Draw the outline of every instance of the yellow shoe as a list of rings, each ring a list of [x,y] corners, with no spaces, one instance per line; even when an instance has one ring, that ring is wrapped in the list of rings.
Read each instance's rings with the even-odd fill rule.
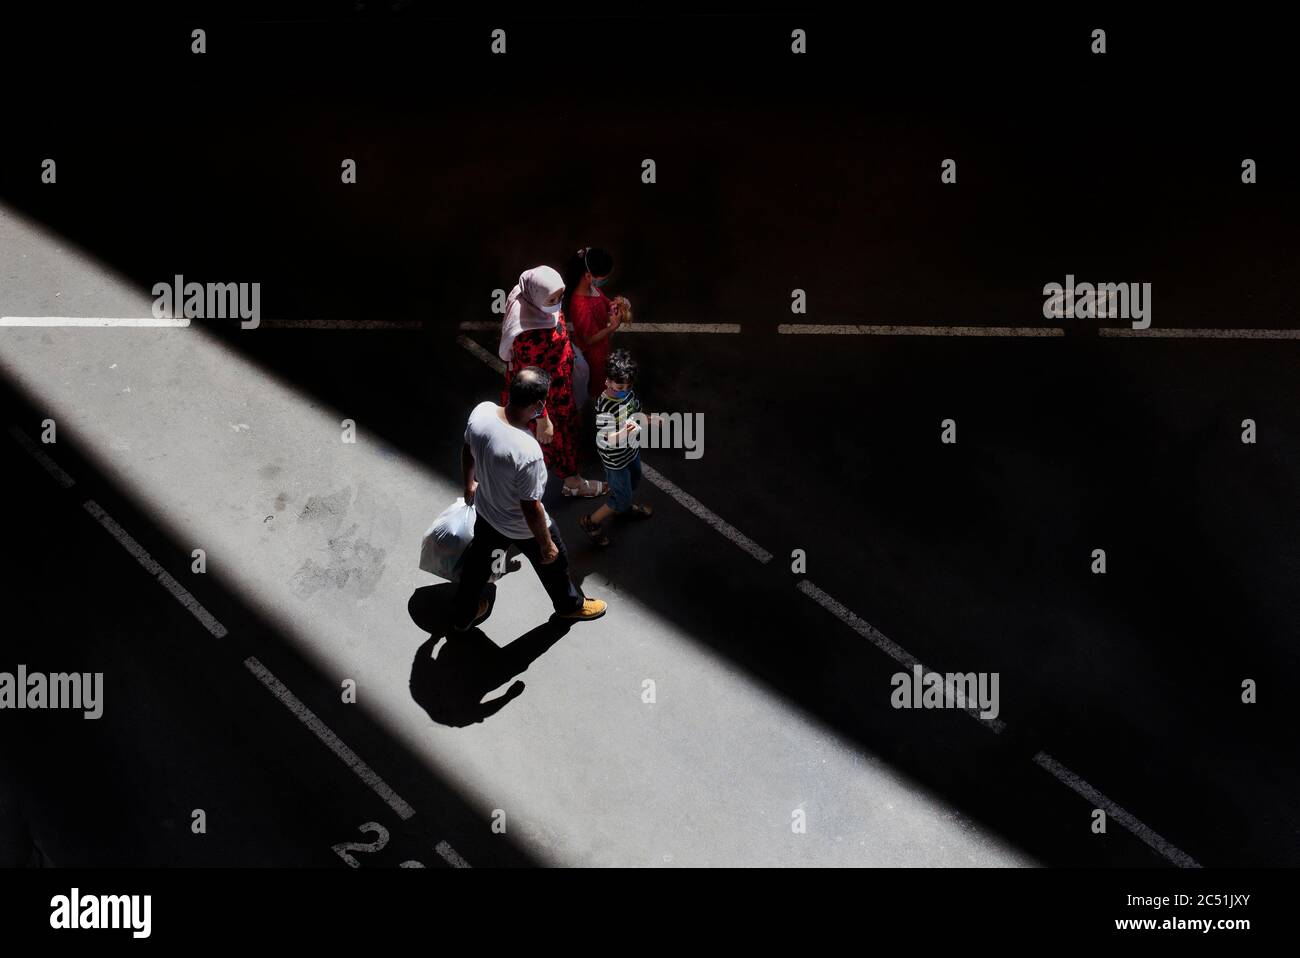
[[[575,620],[589,620],[598,618],[604,615],[607,609],[607,603],[602,600],[586,598],[580,608],[568,613],[556,613],[557,617]]]

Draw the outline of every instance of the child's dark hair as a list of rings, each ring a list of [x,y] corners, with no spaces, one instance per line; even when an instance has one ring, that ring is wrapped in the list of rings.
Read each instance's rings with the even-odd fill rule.
[[[579,282],[585,273],[589,271],[596,277],[607,276],[614,269],[614,260],[612,254],[600,247],[584,247],[575,252],[564,269],[563,278],[565,289],[562,301],[562,309],[566,316],[569,315],[571,298]]]
[[[606,376],[610,381],[618,383],[630,383],[634,381],[637,370],[637,364],[626,349],[616,349],[609,355],[606,365]]]

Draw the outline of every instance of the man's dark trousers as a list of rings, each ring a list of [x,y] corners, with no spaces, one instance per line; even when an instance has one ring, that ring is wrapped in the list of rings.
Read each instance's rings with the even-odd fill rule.
[[[452,622],[458,626],[466,625],[474,620],[479,600],[484,597],[492,570],[493,552],[499,549],[504,553],[512,544],[529,560],[550,597],[556,613],[573,612],[582,606],[585,597],[572,581],[568,572],[567,552],[555,522],[550,523],[549,532],[559,552],[555,560],[545,565],[541,563],[541,545],[535,538],[518,540],[505,537],[480,515],[476,519],[473,538],[464,559],[458,589],[452,604]]]

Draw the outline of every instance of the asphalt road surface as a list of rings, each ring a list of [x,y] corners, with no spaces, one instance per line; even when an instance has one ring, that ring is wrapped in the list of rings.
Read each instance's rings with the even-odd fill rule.
[[[104,715],[6,711],[0,725],[4,863],[355,865],[1294,865],[1300,862],[1286,677],[1296,670],[1300,340],[1295,297],[1295,150],[1262,102],[1240,107],[1200,73],[1181,88],[1155,81],[1177,58],[1144,63],[1127,43],[1092,77],[1086,55],[1050,53],[1059,29],[980,73],[931,71],[913,45],[863,67],[864,82],[913,77],[889,100],[842,82],[842,64],[799,75],[785,60],[749,83],[765,33],[757,20],[731,38],[731,53],[667,79],[629,68],[575,97],[559,84],[524,87],[562,26],[518,28],[519,59],[498,70],[467,54],[407,61],[424,32],[313,29],[290,55],[285,25],[217,29],[206,61],[191,60],[186,30],[117,37],[123,69],[82,90],[63,115],[31,102],[18,107],[0,174],[0,317],[150,317],[154,282],[260,282],[262,325],[200,319],[183,328],[0,325],[9,623],[3,669],[104,672]],[[460,437],[473,404],[498,395],[492,292],[590,242],[615,253],[610,289],[634,302],[638,326],[617,339],[637,356],[646,407],[704,417],[704,456],[648,449],[650,522],[614,529],[615,546],[595,552],[577,526],[583,503],[549,497],[585,591],[611,603],[606,618],[559,629],[530,569],[507,575],[480,630],[447,637],[447,586],[415,567],[423,530],[457,494]],[[1043,318],[1043,284],[1079,281],[1152,283],[1152,330],[1202,331],[1202,336],[1140,337],[1123,321]],[[891,707],[891,677],[911,667],[999,674],[999,715]],[[604,40],[633,61],[664,38],[620,22]],[[1259,159],[1260,183],[1241,184],[1241,157]],[[79,37],[87,77],[104,52]],[[357,184],[338,182],[342,158],[357,159]],[[958,158],[957,184],[939,182],[943,158]],[[45,156],[58,158],[57,184],[39,182]],[[807,292],[808,313],[791,313],[793,289]]]

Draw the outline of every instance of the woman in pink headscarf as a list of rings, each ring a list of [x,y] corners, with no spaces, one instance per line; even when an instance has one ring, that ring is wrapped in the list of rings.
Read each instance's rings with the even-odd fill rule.
[[[547,469],[564,477],[562,491],[565,496],[594,497],[608,493],[607,483],[581,478],[578,467],[580,418],[573,391],[573,351],[563,317],[559,314],[564,290],[563,278],[552,267],[540,266],[525,271],[508,297],[499,348],[499,356],[507,364],[503,403],[515,371],[527,366],[537,366],[551,374],[551,387],[542,415],[532,426],[542,447]]]

